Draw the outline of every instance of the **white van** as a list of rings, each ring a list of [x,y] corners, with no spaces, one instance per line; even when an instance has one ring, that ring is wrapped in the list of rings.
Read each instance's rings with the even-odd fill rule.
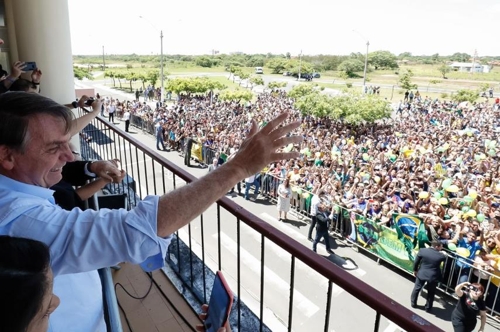
[[[255,74],[263,74],[263,68],[261,67],[255,67]]]

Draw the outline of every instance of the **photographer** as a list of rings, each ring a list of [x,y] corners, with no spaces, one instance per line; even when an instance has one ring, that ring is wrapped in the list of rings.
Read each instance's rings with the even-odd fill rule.
[[[484,331],[486,320],[486,307],[483,299],[484,287],[478,283],[473,283],[465,282],[456,286],[455,292],[459,298],[457,305],[452,314],[451,319],[453,326],[455,332],[472,332],[476,326],[477,320],[477,315],[480,314],[481,320],[481,324],[478,332]]]

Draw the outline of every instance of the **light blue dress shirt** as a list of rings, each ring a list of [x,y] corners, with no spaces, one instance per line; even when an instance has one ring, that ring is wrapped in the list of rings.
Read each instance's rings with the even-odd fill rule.
[[[90,210],[83,211],[77,208],[67,211],[54,204],[53,190],[22,183],[0,175],[0,234],[35,239],[45,243],[50,247],[53,273],[55,277],[54,284],[54,293],[61,298],[61,304],[51,317],[50,324],[52,332],[80,331],[84,332],[99,331],[103,328],[102,305],[102,294],[96,270],[123,262],[138,264],[151,271],[162,267],[172,237],[162,238],[157,236],[157,224],[158,196],[148,196],[131,211],[102,209],[98,211]]]

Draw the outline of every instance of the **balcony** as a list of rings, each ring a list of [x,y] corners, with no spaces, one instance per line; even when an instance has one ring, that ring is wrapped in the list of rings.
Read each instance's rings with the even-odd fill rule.
[[[443,331],[441,329],[353,275],[340,266],[347,262],[342,257],[343,252],[355,255],[350,248],[341,249],[341,243],[335,250],[339,256],[317,255],[300,243],[228,198],[224,197],[184,228],[178,231],[171,245],[164,269],[153,273],[154,282],[148,295],[144,300],[134,300],[128,297],[120,286],[116,288],[117,295],[134,331],[189,331],[198,322],[194,312],[199,312],[201,303],[208,303],[214,270],[223,270],[235,295],[235,301],[230,318],[232,331],[387,331],[398,328],[408,331]],[[196,179],[185,170],[164,158],[180,158],[174,153],[158,152],[135,138],[141,132],[126,136],[122,130],[100,119],[96,120],[85,129],[82,138],[82,155],[88,158],[107,159],[118,158],[129,176],[120,184],[113,185],[107,189],[111,194],[124,195],[127,208],[133,208],[137,200],[149,194],[164,194]],[[137,267],[126,265],[119,271],[114,271],[114,283],[119,282],[136,297],[144,296],[151,284],[151,279]],[[174,309],[179,307],[184,306],[180,311],[188,323],[179,319]],[[127,331],[127,325],[122,316],[123,331]],[[442,328],[450,328],[449,323],[445,323]],[[335,298],[342,293],[341,302]],[[354,311],[358,319],[352,321]],[[167,302],[176,299],[173,306]],[[179,298],[177,288],[183,296]],[[386,269],[384,273],[393,273]]]

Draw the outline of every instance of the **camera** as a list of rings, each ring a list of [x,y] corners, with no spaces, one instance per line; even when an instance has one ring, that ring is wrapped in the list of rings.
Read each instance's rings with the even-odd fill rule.
[[[472,291],[477,292],[478,290],[478,288],[473,285],[468,285],[461,288],[462,292],[468,293],[468,292],[472,290]]]
[[[95,100],[92,98],[89,99],[85,101],[85,105],[89,106],[93,105],[92,104]]]

